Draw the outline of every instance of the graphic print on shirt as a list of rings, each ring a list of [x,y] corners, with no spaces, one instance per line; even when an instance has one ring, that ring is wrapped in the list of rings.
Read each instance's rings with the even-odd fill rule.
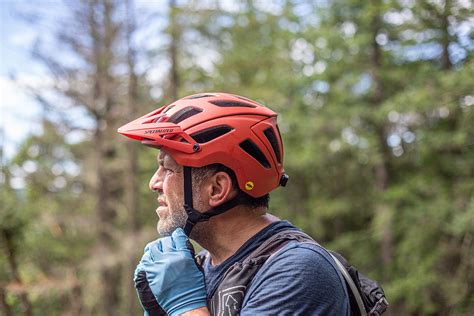
[[[244,294],[245,294],[246,286],[241,285],[237,286],[231,287],[219,291],[218,296],[218,309],[216,315],[225,316],[238,315],[240,310],[240,304],[243,300]]]

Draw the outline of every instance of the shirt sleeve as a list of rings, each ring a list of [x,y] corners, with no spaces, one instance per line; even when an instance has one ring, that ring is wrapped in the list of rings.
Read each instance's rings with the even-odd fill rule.
[[[296,243],[290,243],[268,260],[257,273],[250,284],[242,305],[241,315],[348,315],[349,305],[345,286],[334,263],[327,252],[319,246],[315,245]]]

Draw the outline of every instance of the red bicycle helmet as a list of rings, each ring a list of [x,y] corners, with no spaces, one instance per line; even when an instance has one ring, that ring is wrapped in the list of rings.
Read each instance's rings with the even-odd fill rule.
[[[222,164],[234,171],[241,190],[253,197],[259,197],[286,183],[287,177],[284,173],[283,164],[283,148],[280,134],[277,125],[277,114],[268,108],[254,101],[240,96],[224,93],[204,93],[185,97],[168,105],[155,110],[119,128],[118,132],[128,137],[139,140],[144,144],[155,147],[165,148],[176,161],[183,166],[200,167],[216,163]]]
[[[255,198],[263,196],[280,185],[285,186],[288,178],[283,169],[283,148],[280,134],[277,125],[277,114],[261,104],[240,96],[223,93],[204,93],[186,97],[155,110],[119,128],[118,132],[130,138],[139,140],[145,145],[165,149],[176,161],[184,167],[184,208],[188,216],[184,230],[188,237],[195,224],[227,211],[242,203],[245,198],[241,191]],[[217,163],[221,164],[231,169],[235,173],[241,192],[234,198],[205,212],[201,212],[193,208],[191,171],[193,167],[201,167]]]

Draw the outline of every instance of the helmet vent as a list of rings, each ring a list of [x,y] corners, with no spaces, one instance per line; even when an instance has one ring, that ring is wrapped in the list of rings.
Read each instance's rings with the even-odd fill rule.
[[[168,105],[165,109],[163,113],[165,114],[166,113],[176,105],[176,104],[173,103],[173,104]]]
[[[226,125],[219,125],[221,126],[217,126],[202,130],[191,135],[191,136],[196,142],[201,143],[205,143],[217,138],[233,130],[232,128]]]
[[[190,117],[202,112],[202,109],[197,108],[193,107],[186,107],[177,112],[171,116],[168,120],[168,122],[171,122],[177,124]]]
[[[241,107],[252,108],[256,108],[256,106],[254,105],[242,102],[226,100],[216,100],[212,101],[208,101],[211,103],[217,106],[222,107]]]
[[[240,98],[238,99],[244,100],[250,103],[254,104],[259,105],[259,104],[252,100],[244,97],[235,95],[235,97]]]
[[[247,139],[239,144],[240,147],[251,156],[255,159],[262,165],[266,168],[271,168],[270,164],[263,153],[253,141],[249,139]]]
[[[192,96],[185,98],[188,99],[196,99],[208,97],[213,97],[217,95],[211,94],[199,94],[197,95]]]
[[[264,133],[265,135],[272,147],[277,159],[278,163],[281,163],[281,154],[279,148],[278,142],[275,134],[273,128],[270,127],[266,129],[265,128]]]
[[[153,120],[149,122],[145,122],[148,123],[155,123],[166,122],[169,118],[168,116],[164,115],[160,115],[160,116]]]

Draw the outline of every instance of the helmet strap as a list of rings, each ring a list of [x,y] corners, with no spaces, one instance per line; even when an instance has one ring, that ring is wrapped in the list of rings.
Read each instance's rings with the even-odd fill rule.
[[[187,236],[189,236],[194,226],[199,222],[208,221],[211,217],[219,215],[225,212],[242,203],[244,199],[244,193],[239,190],[239,192],[234,198],[223,203],[215,207],[210,209],[206,212],[202,213],[197,210],[193,208],[192,183],[192,167],[184,166],[184,208],[188,216],[184,231]]]

